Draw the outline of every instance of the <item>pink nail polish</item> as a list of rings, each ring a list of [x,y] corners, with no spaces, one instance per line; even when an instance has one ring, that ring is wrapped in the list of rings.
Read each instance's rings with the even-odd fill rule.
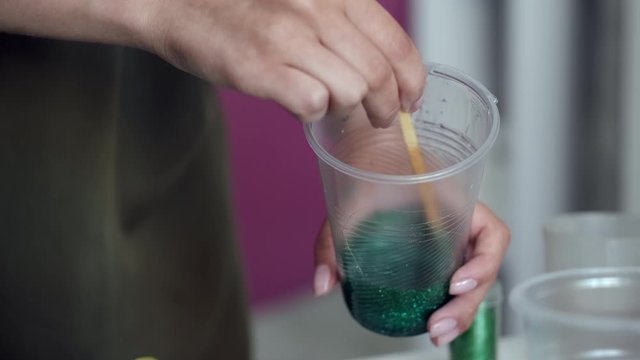
[[[429,336],[432,338],[436,338],[448,333],[458,327],[457,321],[451,318],[446,318],[441,320],[440,320],[430,327],[429,332]]]
[[[435,343],[438,347],[449,344],[451,342],[460,334],[460,331],[456,328],[451,331],[435,339]]]
[[[450,294],[455,295],[459,295],[467,292],[477,287],[478,284],[476,280],[472,279],[463,279],[463,280],[452,283],[449,290]]]
[[[314,291],[316,296],[320,296],[325,294],[329,292],[330,288],[330,284],[331,276],[330,268],[326,265],[322,264],[317,267],[315,272],[314,281]]]

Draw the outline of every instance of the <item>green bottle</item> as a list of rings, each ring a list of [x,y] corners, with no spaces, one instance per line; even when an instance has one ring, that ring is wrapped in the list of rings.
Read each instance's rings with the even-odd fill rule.
[[[502,298],[502,292],[500,283],[495,283],[484,300],[480,305],[474,321],[468,330],[453,341],[449,347],[451,360],[497,360],[497,347],[499,334],[500,316],[499,317]]]

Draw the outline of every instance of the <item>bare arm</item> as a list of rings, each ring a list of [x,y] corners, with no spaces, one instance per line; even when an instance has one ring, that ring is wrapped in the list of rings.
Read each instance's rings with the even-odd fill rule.
[[[314,121],[329,113],[343,116],[362,103],[375,126],[384,126],[394,119],[400,109],[410,110],[421,94],[425,75],[421,58],[409,37],[385,10],[374,0],[49,0],[2,0],[0,4],[0,30],[45,37],[118,44],[139,47],[157,54],[178,67],[217,84],[229,86],[249,94],[278,102],[304,121]]]
[[[141,20],[139,16],[131,12],[133,4],[125,5],[126,1],[62,0],[51,1],[47,0],[2,0],[0,4],[0,31],[42,37],[116,44],[134,46],[140,46],[139,40],[135,38],[137,32],[134,28]],[[138,1],[130,1],[134,3]]]

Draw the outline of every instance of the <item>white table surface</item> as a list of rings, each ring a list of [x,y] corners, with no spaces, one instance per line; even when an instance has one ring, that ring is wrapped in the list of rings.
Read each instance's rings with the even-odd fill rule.
[[[353,360],[449,360],[448,346],[445,346],[434,350],[408,352],[389,354],[383,356],[379,356],[351,359]],[[503,360],[527,360],[526,355],[525,342],[523,337],[517,336],[519,337],[507,337],[499,339],[498,359]]]

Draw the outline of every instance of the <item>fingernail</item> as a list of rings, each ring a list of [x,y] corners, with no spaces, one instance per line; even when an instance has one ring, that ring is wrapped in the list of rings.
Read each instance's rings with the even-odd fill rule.
[[[399,121],[400,115],[398,112],[396,115],[394,115],[390,123],[388,124],[390,125],[395,123]]]
[[[410,108],[410,112],[414,112],[418,110],[423,104],[424,103],[423,96],[422,96],[412,104]]]
[[[435,345],[439,347],[445,345],[446,345],[453,341],[460,333],[459,329],[457,328],[456,328],[451,331],[439,337],[437,337],[434,341]]]
[[[440,320],[430,327],[429,332],[429,336],[432,338],[436,338],[446,334],[453,330],[457,328],[457,321],[451,318],[447,318]]]
[[[451,295],[459,295],[467,292],[475,288],[478,284],[476,280],[472,279],[464,279],[451,284],[450,287],[449,291]]]
[[[330,288],[330,284],[331,274],[330,270],[328,266],[323,264],[324,265],[319,265],[316,269],[314,279],[314,291],[316,296],[321,296],[329,292]]]

